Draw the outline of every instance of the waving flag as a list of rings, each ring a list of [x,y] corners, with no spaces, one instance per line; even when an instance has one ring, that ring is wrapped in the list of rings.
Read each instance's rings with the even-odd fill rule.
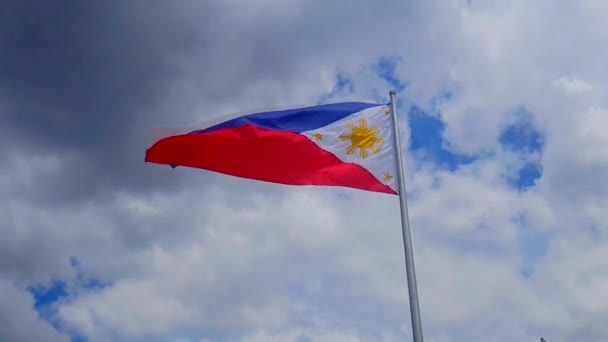
[[[400,208],[413,338],[415,342],[423,341],[409,222],[401,152],[393,147],[399,145],[395,98],[396,92],[390,91],[392,114],[389,106],[365,103],[339,103],[295,109],[258,113],[237,117],[207,128],[161,139],[147,150],[145,158],[147,162],[204,169],[240,177],[290,185],[311,185],[340,186],[399,195]]]
[[[162,138],[146,151],[145,162],[198,168],[235,176],[263,181],[292,185],[342,186],[370,191],[397,194],[395,151],[393,141],[390,111],[387,105],[349,102],[315,106],[303,108],[257,113],[234,118],[213,126],[185,134]]]

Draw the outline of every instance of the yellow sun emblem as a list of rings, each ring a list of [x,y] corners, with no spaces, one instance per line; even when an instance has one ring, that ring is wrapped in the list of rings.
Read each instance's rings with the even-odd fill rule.
[[[368,122],[364,119],[359,119],[359,127],[352,123],[348,123],[347,127],[351,130],[350,134],[343,134],[339,136],[342,141],[350,140],[351,144],[346,151],[348,155],[354,154],[355,150],[360,149],[360,155],[364,160],[368,155],[368,149],[370,149],[376,154],[380,152],[380,146],[385,143],[382,137],[376,136],[380,128],[378,126],[368,127]]]

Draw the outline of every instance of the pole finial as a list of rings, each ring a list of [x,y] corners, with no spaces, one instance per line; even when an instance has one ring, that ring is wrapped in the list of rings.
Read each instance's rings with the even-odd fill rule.
[[[392,88],[389,92],[389,95],[396,95],[396,91],[393,89]]]

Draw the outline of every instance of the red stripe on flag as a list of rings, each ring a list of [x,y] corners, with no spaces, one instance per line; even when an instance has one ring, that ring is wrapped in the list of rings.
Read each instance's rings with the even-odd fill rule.
[[[340,186],[385,193],[396,194],[394,190],[378,181],[369,171],[359,165],[343,162],[330,152],[322,149],[305,136],[296,133],[264,129],[254,126],[248,125],[243,127],[222,129],[206,133],[181,135],[165,138],[157,142],[146,151],[145,162],[199,168],[239,177],[290,185],[315,185]]]

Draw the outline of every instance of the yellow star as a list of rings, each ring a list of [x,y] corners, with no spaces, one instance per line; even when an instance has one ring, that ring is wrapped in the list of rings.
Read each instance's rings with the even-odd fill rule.
[[[390,112],[390,110],[388,108],[384,107],[383,110],[384,113],[388,115]]]
[[[323,137],[321,133],[316,133],[315,132],[314,137],[316,140],[317,141],[321,141]]]
[[[383,173],[384,177],[384,181],[388,182],[389,181],[393,178],[392,173],[391,175],[390,171],[388,171]]]
[[[343,134],[339,136],[342,141],[350,140],[351,144],[346,151],[349,156],[354,153],[356,149],[360,149],[360,155],[364,160],[368,155],[368,149],[370,149],[376,154],[380,152],[380,145],[384,144],[384,139],[376,135],[380,129],[377,125],[370,128],[367,127],[367,121],[364,119],[359,119],[359,127],[352,123],[348,123],[347,127],[351,130],[350,134]]]

